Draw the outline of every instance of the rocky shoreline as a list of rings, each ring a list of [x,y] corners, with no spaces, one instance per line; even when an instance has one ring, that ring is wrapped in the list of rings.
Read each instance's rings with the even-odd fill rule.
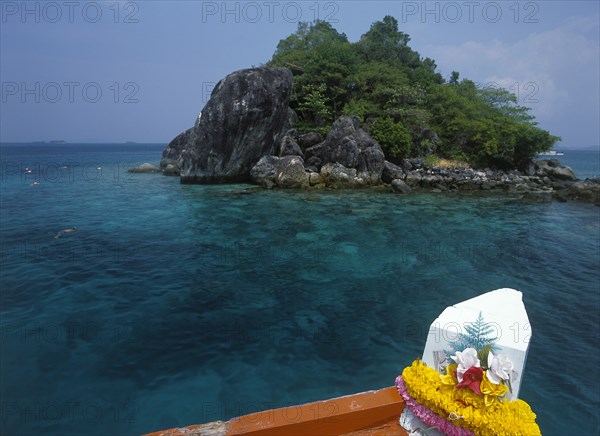
[[[554,159],[531,161],[525,171],[448,167],[428,166],[423,159],[406,159],[396,164],[386,161],[382,148],[361,123],[358,117],[340,116],[325,137],[316,132],[301,133],[294,129],[295,114],[289,108],[292,80],[292,72],[283,68],[262,67],[238,71],[231,74],[217,84],[207,104],[193,127],[175,137],[163,152],[160,168],[163,174],[180,177],[181,183],[218,183],[251,182],[268,189],[354,189],[372,187],[383,187],[403,195],[421,191],[440,192],[500,192],[519,193],[541,199],[565,201],[574,200],[600,205],[600,179],[580,181],[571,169]],[[146,166],[151,173],[157,170]]]
[[[400,193],[409,193],[413,191],[452,192],[500,192],[522,194],[530,198],[564,201],[572,200],[596,204],[600,207],[600,179],[591,179],[581,180],[577,179],[571,168],[561,165],[559,161],[554,159],[533,161],[527,174],[516,170],[504,171],[487,169],[479,170],[471,168],[452,168],[426,167],[421,159],[413,159],[406,162],[404,168],[386,162],[386,168],[382,176],[383,181],[390,184],[394,191]]]
[[[406,159],[399,166],[384,160],[380,179],[364,177],[354,168],[345,167],[338,162],[327,163],[321,167],[320,171],[312,165],[307,165],[301,155],[263,157],[251,172],[252,182],[268,189],[276,188],[285,189],[356,189],[376,186],[400,194],[407,194],[423,192],[442,193],[501,193],[520,194],[528,199],[542,201],[577,201],[594,204],[600,207],[600,178],[594,179],[578,180],[571,168],[561,165],[557,159],[551,159],[532,161],[528,173],[515,170],[508,171],[454,167],[427,166],[423,159]]]

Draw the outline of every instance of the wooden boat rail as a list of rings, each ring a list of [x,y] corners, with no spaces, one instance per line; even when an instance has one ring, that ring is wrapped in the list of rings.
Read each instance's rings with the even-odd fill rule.
[[[404,408],[404,402],[394,386],[382,389],[301,405],[263,411],[234,418],[226,422],[220,421],[154,432],[145,436],[289,436],[306,436],[310,435],[323,436],[402,436],[407,434],[399,425],[398,420]]]

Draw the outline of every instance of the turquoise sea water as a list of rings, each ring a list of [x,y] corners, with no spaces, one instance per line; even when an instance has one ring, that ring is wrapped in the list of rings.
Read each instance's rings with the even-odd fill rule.
[[[600,207],[575,203],[529,203],[512,196],[400,195],[366,192],[298,192],[266,191],[247,185],[198,186],[180,185],[177,178],[126,173],[128,166],[145,162],[157,163],[164,145],[2,145],[1,152],[0,223],[1,309],[1,435],[133,434],[233,417],[260,410],[308,402],[392,385],[400,370],[422,354],[429,324],[448,305],[500,287],[512,287],[522,291],[533,330],[521,396],[535,409],[543,434],[598,434],[600,398],[598,331],[600,324]],[[593,174],[598,153],[564,156],[565,163]],[[75,226],[79,231],[58,239],[54,236],[62,229]]]
[[[583,180],[587,178],[596,178],[600,177],[600,151],[595,151],[567,150],[564,156],[559,156],[555,157],[564,165],[567,165],[574,169],[578,178]]]

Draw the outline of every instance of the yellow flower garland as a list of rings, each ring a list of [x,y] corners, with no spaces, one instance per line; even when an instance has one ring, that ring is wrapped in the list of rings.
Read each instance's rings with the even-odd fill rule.
[[[454,421],[455,425],[469,430],[481,436],[541,435],[539,427],[535,422],[536,416],[527,403],[521,400],[509,401],[505,399],[501,401],[497,397],[506,394],[506,385],[492,385],[485,376],[481,386],[482,396],[478,395],[469,389],[455,389],[456,383],[452,376],[452,368],[448,367],[448,374],[443,376],[417,359],[411,366],[404,369],[402,377],[408,393],[419,403],[442,417],[457,416],[462,418]]]

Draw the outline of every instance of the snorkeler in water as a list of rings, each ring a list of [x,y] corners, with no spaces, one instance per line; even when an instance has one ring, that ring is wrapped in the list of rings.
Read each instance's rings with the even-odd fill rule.
[[[70,233],[78,232],[79,231],[77,227],[70,227],[72,228],[67,228],[60,231],[53,237],[56,239],[57,239]]]

